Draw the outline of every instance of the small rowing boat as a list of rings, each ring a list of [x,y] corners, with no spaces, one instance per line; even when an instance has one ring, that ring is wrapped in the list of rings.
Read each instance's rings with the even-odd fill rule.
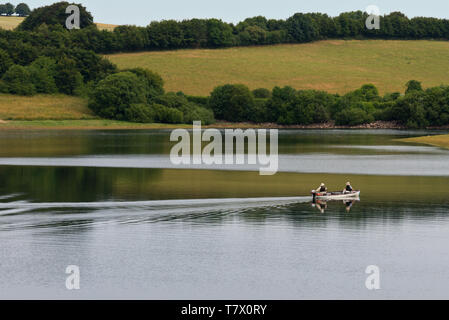
[[[360,195],[360,191],[344,192],[320,192],[312,191],[313,198],[314,202],[316,200],[354,200],[358,199]]]

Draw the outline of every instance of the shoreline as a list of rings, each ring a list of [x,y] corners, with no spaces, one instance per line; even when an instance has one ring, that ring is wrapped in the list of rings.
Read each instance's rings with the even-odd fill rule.
[[[153,123],[134,123],[122,121],[102,119],[70,120],[0,120],[0,131],[13,130],[147,130],[170,129],[192,129],[192,124],[175,124]],[[346,129],[368,129],[366,130],[382,129],[407,130],[407,127],[396,122],[388,121],[377,121],[372,123],[354,126],[341,126],[337,125],[333,122],[307,125],[281,125],[274,123],[264,123],[258,124],[246,122],[235,123],[219,121],[211,125],[203,125],[202,128],[231,129],[319,129],[323,130]],[[424,130],[449,130],[449,126],[441,127],[429,127]]]
[[[172,124],[152,123],[144,124],[102,119],[98,120],[32,120],[20,121],[16,120],[6,121],[0,119],[0,131],[5,130],[150,130],[165,129],[192,128],[192,125],[186,124]],[[355,126],[338,126],[331,122],[318,124],[304,125],[281,125],[273,123],[265,123],[257,124],[244,122],[240,123],[218,122],[212,125],[204,125],[203,128],[232,129],[247,129],[251,128],[258,129],[321,129],[325,130],[340,129],[406,129],[406,127],[394,122],[377,121],[373,123]]]

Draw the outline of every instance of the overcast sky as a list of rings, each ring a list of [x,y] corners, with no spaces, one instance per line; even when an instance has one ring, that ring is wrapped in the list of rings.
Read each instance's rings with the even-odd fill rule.
[[[296,12],[320,12],[335,16],[342,12],[359,10],[363,10],[369,5],[377,5],[380,9],[382,14],[394,11],[401,11],[410,17],[421,16],[449,18],[449,0],[376,0],[370,1],[348,0],[226,0],[217,1],[213,0],[115,0],[75,0],[76,3],[82,3],[93,15],[96,22],[115,24],[128,24],[145,25],[154,20],[173,19],[180,20],[190,18],[219,18],[228,22],[237,22],[249,17],[261,15],[271,18],[280,18],[284,19]],[[57,2],[57,0],[26,0],[14,1],[8,0],[16,5],[21,2],[26,2],[33,8]],[[0,1],[7,2],[7,0]]]

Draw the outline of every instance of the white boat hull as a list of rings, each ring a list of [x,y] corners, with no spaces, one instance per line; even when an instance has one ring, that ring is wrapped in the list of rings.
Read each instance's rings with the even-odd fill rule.
[[[359,199],[360,195],[360,191],[355,191],[351,193],[341,193],[343,192],[338,193],[334,192],[335,193],[326,193],[322,194],[318,193],[316,195],[316,200],[355,200]]]

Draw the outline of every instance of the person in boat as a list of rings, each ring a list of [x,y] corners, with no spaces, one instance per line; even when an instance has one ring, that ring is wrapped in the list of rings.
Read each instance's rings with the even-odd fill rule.
[[[352,187],[350,182],[347,182],[345,187],[343,191],[343,194],[349,193],[353,192],[353,187]]]
[[[321,182],[320,187],[319,187],[314,191],[317,193],[323,193],[327,192],[327,189],[324,183],[322,183]]]

